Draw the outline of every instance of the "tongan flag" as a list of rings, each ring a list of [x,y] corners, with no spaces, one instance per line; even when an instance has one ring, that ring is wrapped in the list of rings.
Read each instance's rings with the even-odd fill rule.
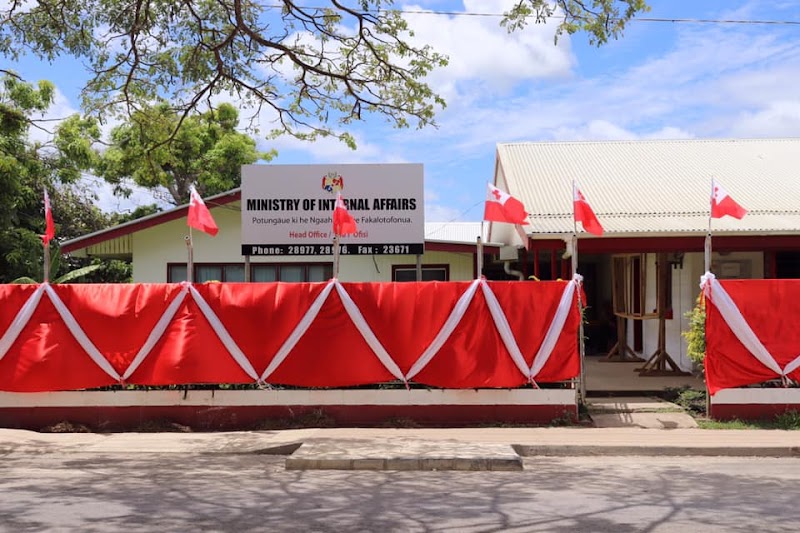
[[[355,220],[349,213],[343,200],[341,193],[337,193],[337,197],[333,214],[333,230],[336,235],[345,235],[357,233],[357,226]]]
[[[483,219],[489,221],[504,222],[514,224],[524,225],[528,224],[528,215],[522,202],[503,191],[487,183],[488,188]]]
[[[44,191],[44,199],[45,215],[46,225],[45,232],[42,236],[43,243],[46,247],[49,243],[55,236],[55,230],[54,221],[48,194],[46,188]]]
[[[214,237],[219,230],[209,210],[193,185],[190,188],[190,200],[187,224],[191,227],[204,232]]]
[[[731,216],[737,219],[742,219],[748,211],[734,200],[712,177],[711,215],[712,218],[720,218],[727,215]]]
[[[574,218],[576,222],[581,222],[585,231],[593,234],[599,236],[603,235],[604,230],[591,207],[575,183],[573,181],[574,213]]]

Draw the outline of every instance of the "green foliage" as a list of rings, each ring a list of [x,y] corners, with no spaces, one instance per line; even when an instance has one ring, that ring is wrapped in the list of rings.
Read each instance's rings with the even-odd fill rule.
[[[50,283],[69,283],[88,275],[102,268],[102,264],[91,264],[64,272],[59,275],[62,270],[61,259],[60,253],[54,253],[51,259],[49,274]],[[11,283],[24,284],[32,284],[42,282],[43,278],[35,279],[30,276],[22,276],[11,281]]]
[[[48,189],[56,227],[56,239],[67,239],[108,227],[111,220],[94,205],[94,195],[68,184],[77,179],[81,173],[94,163],[96,155],[91,146],[91,140],[100,134],[94,121],[81,119],[76,116],[68,118],[55,130],[52,144],[35,143],[28,140],[28,133],[34,122],[32,115],[47,111],[56,89],[51,83],[44,81],[35,85],[23,82],[15,74],[8,74],[0,80],[0,283],[7,283],[17,278],[42,279],[43,247],[40,235],[44,232],[43,190]],[[57,241],[51,244],[52,267],[51,279],[55,279],[92,262],[88,260],[59,261]],[[97,276],[101,271],[115,272],[104,266],[91,273]]]
[[[202,195],[213,195],[239,186],[241,182],[240,169],[242,165],[253,163],[260,159],[270,160],[275,154],[257,152],[255,140],[237,131],[238,111],[230,104],[222,104],[212,111],[183,118],[168,105],[164,103],[135,113],[130,121],[115,128],[111,134],[111,145],[99,159],[98,172],[121,193],[128,193],[123,184],[128,179],[141,186],[149,188],[163,186],[170,192],[172,203],[179,205],[188,202],[190,185],[195,184]]]
[[[63,283],[69,283],[81,278],[101,268],[101,265],[97,264],[93,264],[73,270],[69,271],[59,277],[50,280],[50,283],[56,284]],[[25,276],[13,280],[12,283],[23,284],[32,284],[41,282],[29,277]]]
[[[622,35],[627,22],[639,13],[646,13],[651,9],[644,0],[594,0],[590,3],[582,0],[518,0],[512,9],[507,12],[501,24],[512,31],[524,28],[531,19],[536,23],[544,23],[557,16],[560,20],[555,36],[556,41],[564,33],[571,34],[582,32],[588,34],[590,43],[599,46],[605,44],[610,38],[617,39]]]
[[[706,318],[705,303],[702,294],[698,298],[697,302],[694,308],[685,315],[689,320],[689,326],[687,330],[681,333],[688,342],[687,355],[695,364],[699,369],[704,370],[704,363],[706,346],[705,329],[705,322]]]
[[[274,117],[272,135],[289,134],[308,141],[331,135],[354,147],[354,139],[343,130],[369,113],[381,116],[396,127],[423,127],[434,124],[434,114],[446,104],[425,81],[431,72],[446,65],[448,59],[427,46],[413,44],[414,33],[392,0],[361,0],[345,3],[333,2],[326,7],[305,6],[288,0],[271,2],[178,2],[166,0],[39,0],[35,2],[7,2],[0,9],[0,51],[14,61],[28,54],[51,62],[65,56],[75,57],[90,69],[90,79],[83,88],[83,109],[92,116],[108,119],[122,115],[131,118],[158,101],[168,101],[181,117],[219,98],[237,97],[256,117],[264,108]],[[540,23],[551,17],[564,15],[557,32],[587,32],[592,43],[601,44],[620,35],[629,19],[649,9],[643,0],[518,0],[504,21],[510,32],[525,26],[529,19]]]
[[[723,421],[715,420],[698,420],[698,426],[702,429],[764,429],[787,430],[797,431],[800,430],[800,412],[794,410],[790,410],[781,413],[770,419],[760,420],[752,420],[744,421],[736,419]]]
[[[705,416],[706,412],[706,391],[694,389],[688,386],[670,390],[667,399],[676,405],[681,407],[693,415]]]

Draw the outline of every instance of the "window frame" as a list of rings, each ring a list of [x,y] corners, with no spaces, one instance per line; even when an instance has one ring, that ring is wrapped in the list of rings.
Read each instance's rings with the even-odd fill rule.
[[[422,271],[429,270],[443,270],[445,275],[445,280],[427,280],[430,281],[450,281],[450,264],[422,264]],[[416,271],[416,264],[393,264],[392,269],[391,278],[392,282],[407,282],[405,281],[397,281],[396,274],[399,271]],[[408,280],[412,282],[416,280]]]
[[[276,267],[276,276],[280,283],[280,271],[282,266],[301,266],[303,274],[303,282],[309,282],[310,267],[317,266],[321,266],[329,271],[332,276],[333,263],[322,261],[320,262],[291,262],[279,263],[275,262],[265,263],[260,262],[250,263],[250,278],[252,283],[258,283],[253,281],[252,282],[254,269],[263,266],[272,266]],[[246,263],[230,262],[202,262],[193,264],[193,279],[197,279],[197,269],[200,267],[216,267],[220,269],[223,278],[225,277],[226,267],[240,266],[244,268]],[[166,275],[167,283],[178,283],[185,280],[176,281],[172,279],[172,271],[173,267],[187,267],[186,263],[178,262],[169,262],[166,267]],[[244,283],[243,279],[231,283]],[[227,283],[229,282],[224,279],[216,281]]]

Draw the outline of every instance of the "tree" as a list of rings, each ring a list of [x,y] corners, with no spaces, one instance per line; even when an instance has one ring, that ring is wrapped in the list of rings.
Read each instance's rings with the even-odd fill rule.
[[[329,0],[329,7],[309,7],[323,2],[223,0],[204,2],[186,0],[41,0],[35,3],[8,1],[0,11],[0,50],[14,60],[27,53],[51,61],[68,54],[82,60],[91,72],[83,93],[84,111],[105,118],[121,113],[131,117],[159,101],[169,101],[181,118],[205,102],[211,109],[217,95],[234,95],[256,114],[266,107],[275,119],[274,135],[287,133],[306,140],[333,134],[354,147],[353,138],[341,130],[368,113],[377,113],[397,127],[433,125],[435,112],[446,103],[423,81],[430,72],[448,61],[429,47],[412,45],[413,32],[391,0]],[[559,32],[587,31],[597,45],[619,36],[628,20],[648,8],[642,0],[519,0],[503,21],[510,31],[562,14]]]
[[[28,141],[29,128],[36,126],[32,115],[48,110],[56,89],[50,82],[42,81],[35,85],[24,82],[17,75],[9,74],[0,79],[0,283],[5,283],[20,277],[41,278],[43,247],[40,235],[44,232],[43,192],[48,189],[55,220],[58,239],[74,237],[107,227],[110,221],[94,204],[94,199],[71,184],[94,162],[95,153],[91,148],[91,139],[99,134],[94,121],[71,117],[59,124],[52,142],[42,143]],[[61,271],[53,272],[54,278],[79,265],[54,260],[53,264],[60,265]],[[53,259],[57,257],[57,243],[53,243]]]
[[[201,195],[213,195],[239,186],[241,182],[240,169],[243,164],[249,164],[261,159],[271,159],[275,153],[261,153],[256,150],[256,143],[251,137],[237,131],[238,111],[230,104],[225,103],[206,113],[190,115],[182,120],[167,103],[137,111],[130,121],[113,129],[111,135],[111,145],[101,156],[97,167],[100,174],[120,191],[125,192],[122,181],[129,178],[138,185],[149,188],[164,186],[169,192],[172,203],[179,205],[188,201],[190,185],[195,184]]]
[[[648,12],[650,8],[644,0],[594,0],[590,3],[584,0],[518,0],[501,22],[511,32],[525,27],[531,18],[536,23],[543,23],[553,17],[561,17],[561,21],[554,36],[556,40],[564,33],[573,34],[580,31],[587,33],[591,44],[599,46],[606,43],[610,37],[616,39],[621,36],[627,22],[638,13]]]

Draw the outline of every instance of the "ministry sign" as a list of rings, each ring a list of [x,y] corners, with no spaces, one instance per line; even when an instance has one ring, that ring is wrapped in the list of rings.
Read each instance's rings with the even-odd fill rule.
[[[332,216],[337,193],[341,192],[348,210],[358,224],[357,234],[340,237],[340,252],[344,254],[421,254],[424,250],[423,168],[421,164],[368,164],[360,165],[333,164],[329,165],[246,165],[242,167],[241,207],[242,219],[242,254],[263,256],[316,255],[333,255]]]

